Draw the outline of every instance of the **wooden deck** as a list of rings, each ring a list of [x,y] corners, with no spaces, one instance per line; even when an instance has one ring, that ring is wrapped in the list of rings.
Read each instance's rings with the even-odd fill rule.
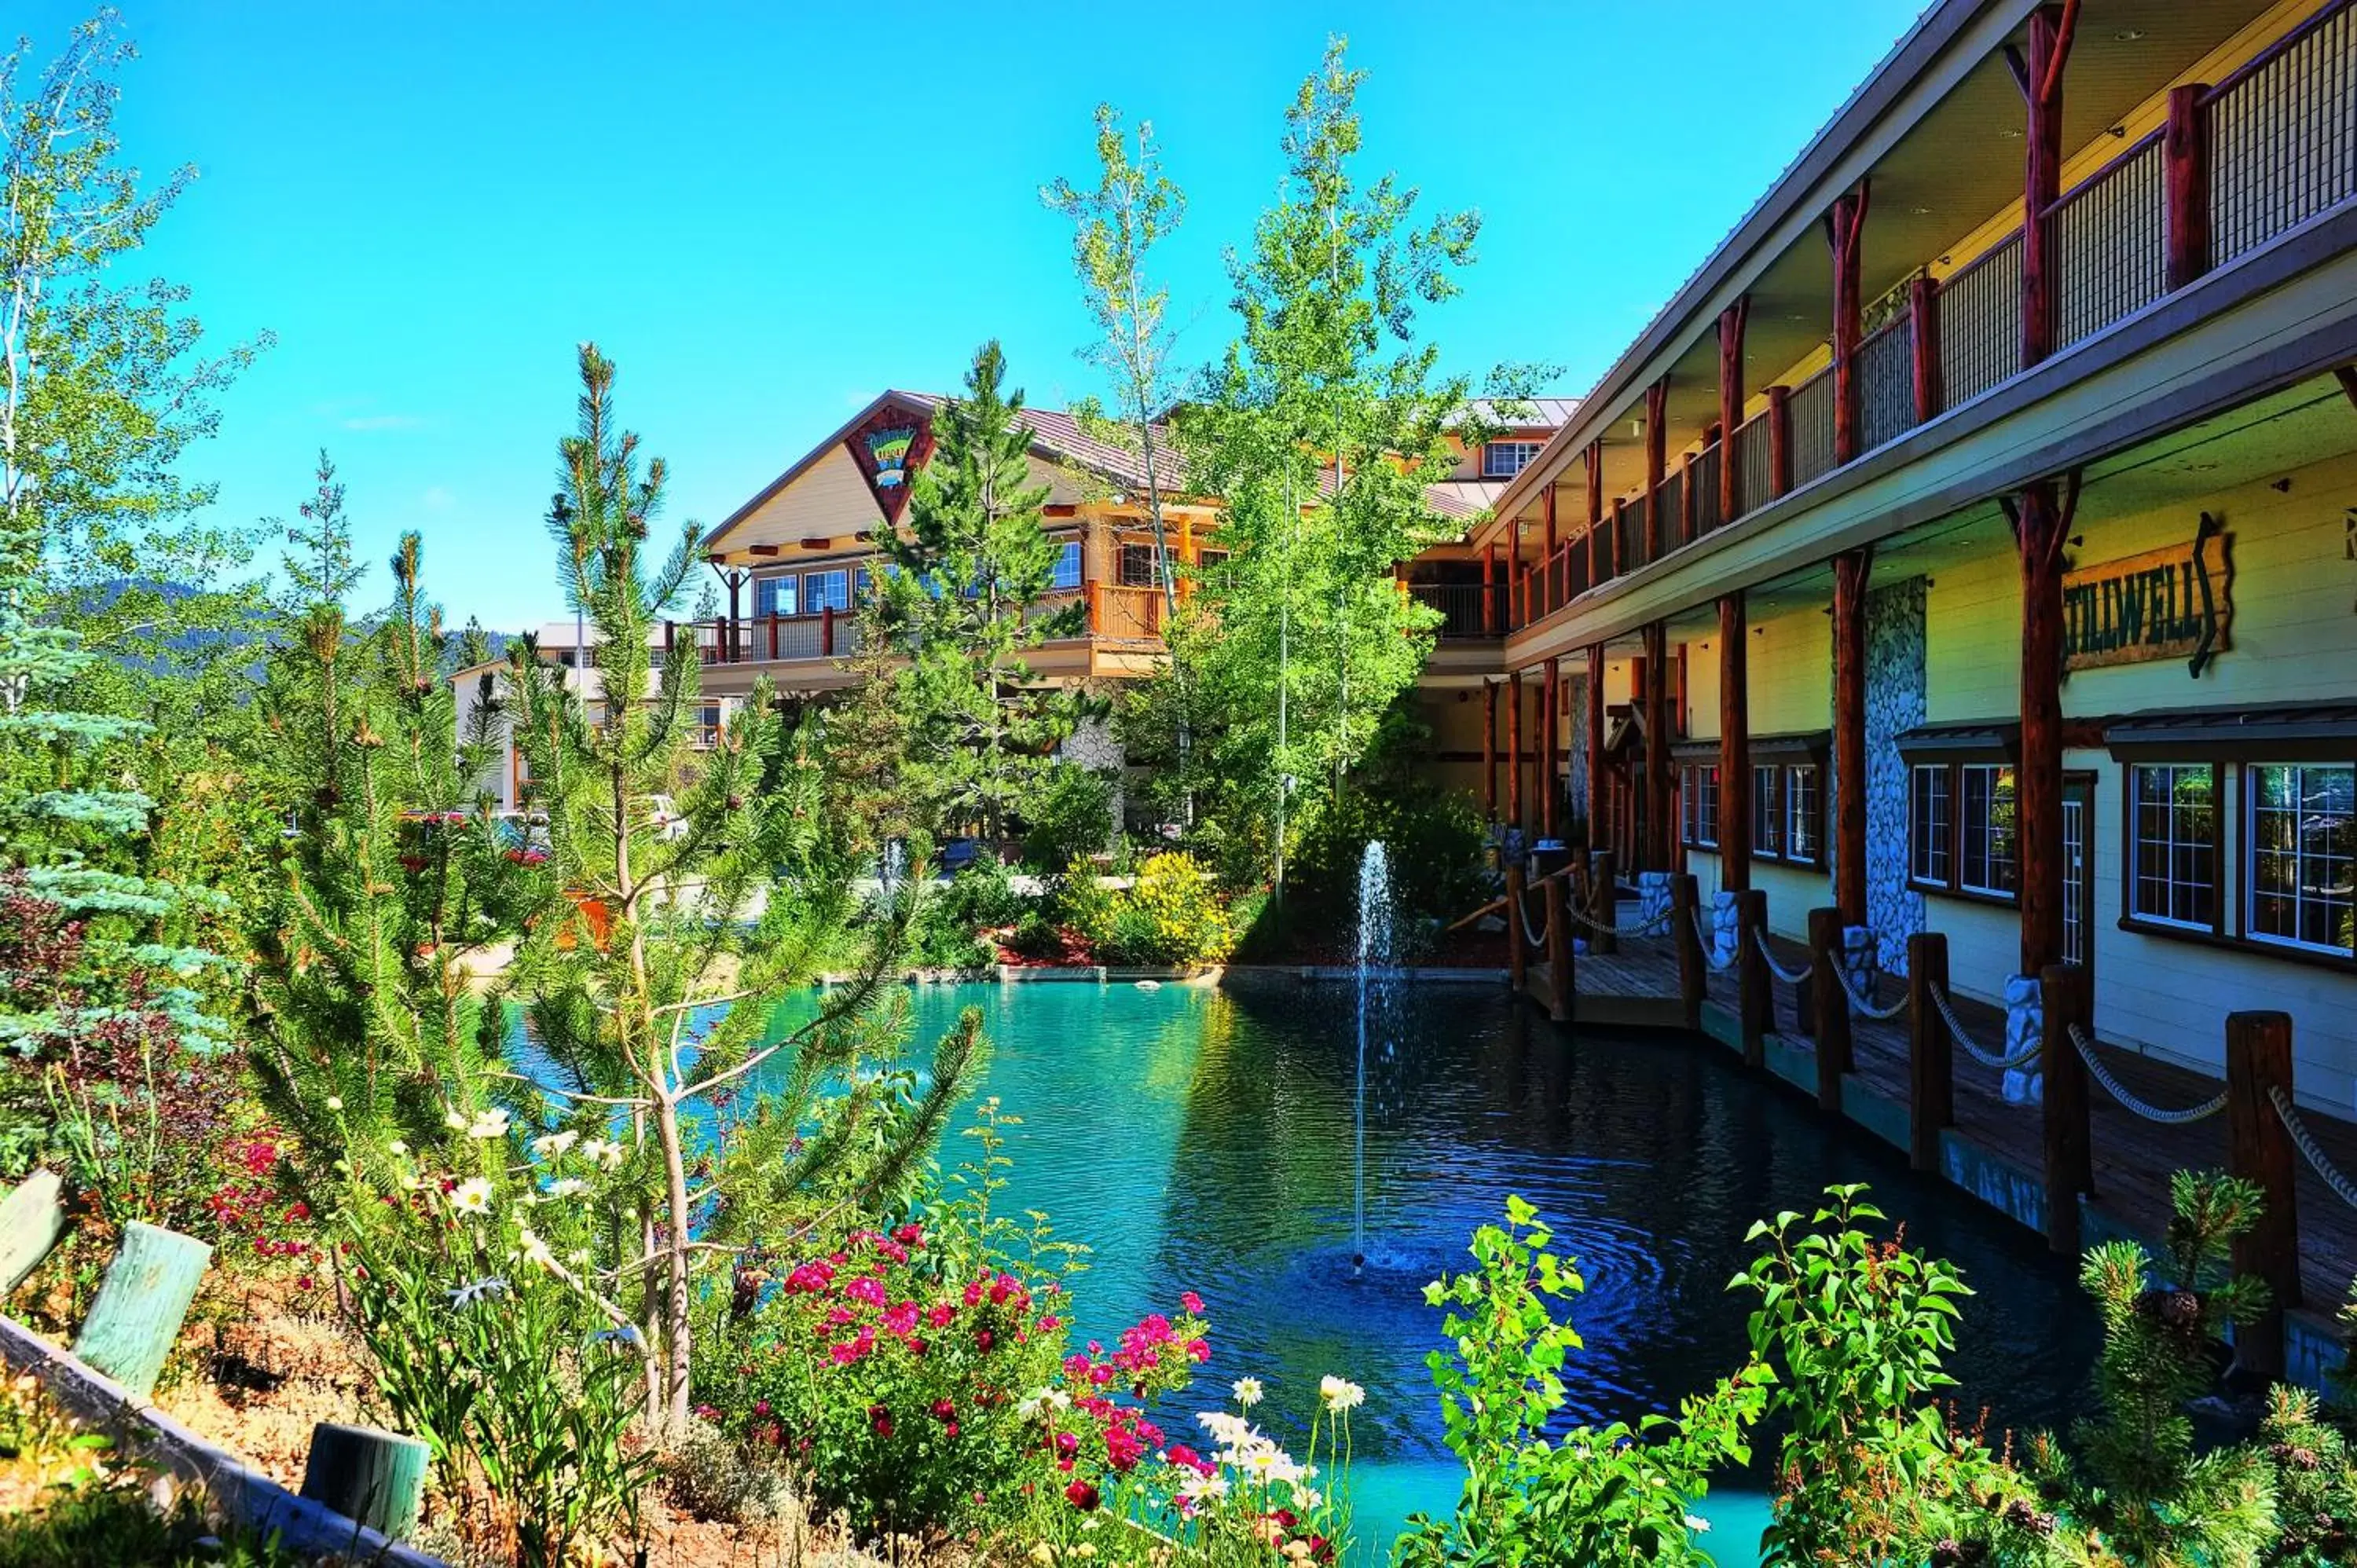
[[[2094,1184],[2086,1204],[2090,1241],[2114,1232],[2157,1243],[2169,1218],[2169,1180],[2177,1169],[2222,1168],[2227,1160],[2225,1115],[2188,1125],[2156,1124],[2124,1108],[2092,1080],[2089,1089]],[[1955,1053],[1955,1122],[1946,1138],[1950,1178],[2022,1219],[2023,1208],[1991,1185],[2042,1197],[2043,1124],[2040,1106],[2006,1101],[1999,1075],[1960,1050]],[[1669,937],[1623,938],[1612,956],[1581,953],[1575,960],[1575,1025],[1683,1028],[1676,950]],[[2292,1325],[2313,1356],[2338,1337],[2331,1320],[2357,1277],[2357,1215],[2300,1161],[2296,1187],[2302,1294]],[[1845,1110],[1854,1121],[1904,1148],[1908,1124],[1910,1032],[1905,1016],[1883,1022],[1853,1015],[1853,1072],[1845,1081]],[[2219,1093],[2221,1080],[2098,1041],[2105,1068],[2130,1091],[2161,1108],[2190,1107]],[[1770,1070],[1798,1089],[1814,1094],[1813,1047],[1796,1018],[1798,989],[1774,980],[1774,1030],[1767,1041]],[[1736,972],[1707,972],[1703,1033],[1740,1048]],[[2357,1173],[2357,1124],[2306,1108],[2301,1118],[2337,1165]],[[1983,1049],[1996,1054],[2004,1039],[2004,1015],[1995,1007],[1959,997],[1953,1002],[1959,1021]],[[1544,964],[1532,964],[1525,988],[1542,1006],[1552,1001],[1553,981]],[[1788,971],[1805,966],[1807,952],[1800,942],[1773,939],[1777,960]],[[1886,977],[1879,1004],[1898,1000],[1900,983]]]

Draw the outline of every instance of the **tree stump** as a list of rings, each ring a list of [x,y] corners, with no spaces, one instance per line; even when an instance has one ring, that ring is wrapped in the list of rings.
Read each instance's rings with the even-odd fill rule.
[[[192,1239],[139,1220],[129,1223],[73,1349],[77,1357],[143,1401],[150,1395],[207,1267],[211,1248]]]
[[[299,1494],[397,1541],[405,1537],[416,1527],[430,1453],[429,1444],[418,1438],[364,1426],[321,1423],[315,1425]]]

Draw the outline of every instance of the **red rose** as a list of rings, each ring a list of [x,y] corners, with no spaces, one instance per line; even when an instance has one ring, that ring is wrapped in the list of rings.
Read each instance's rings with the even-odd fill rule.
[[[1084,1511],[1092,1511],[1098,1508],[1101,1499],[1099,1491],[1094,1484],[1083,1478],[1075,1477],[1064,1489],[1064,1497],[1075,1509]]]

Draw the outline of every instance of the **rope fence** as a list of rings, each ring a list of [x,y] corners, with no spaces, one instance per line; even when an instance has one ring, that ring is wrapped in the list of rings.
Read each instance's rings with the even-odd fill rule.
[[[2068,1026],[2068,1033],[2092,1077],[2117,1102],[2140,1118],[2162,1125],[2185,1125],[2199,1122],[2225,1110],[2229,1096],[2223,1091],[2196,1105],[2174,1111],[2157,1107],[2133,1094],[2104,1069],[2086,1034],[2073,1022]]]
[[[1926,988],[1955,1045],[1975,1060],[1990,1069],[2004,1072],[2024,1066],[2038,1057],[2042,1049],[2042,1040],[2034,1040],[2019,1051],[2009,1055],[1986,1051],[1975,1041],[1958,1018],[1943,987],[1928,984]]]
[[[1896,1004],[1887,1008],[1876,1006],[1850,983],[1844,965],[1836,964],[1832,967],[1835,977],[1852,1004],[1864,1016],[1876,1021],[1889,1021],[1902,1015],[1909,1004],[1909,998],[1903,993]]]
[[[1813,972],[1811,967],[1806,966],[1795,971],[1787,971],[1779,964],[1768,944],[1765,933],[1760,928],[1755,926],[1752,930],[1755,944],[1765,964],[1774,977],[1788,985],[1798,985]]]
[[[1534,951],[1544,951],[1544,935],[1533,929],[1527,908],[1523,899],[1516,898],[1512,900],[1527,945]]]
[[[2281,1085],[2270,1085],[2268,1093],[2276,1112],[2294,1144],[2329,1189],[2346,1205],[2357,1209],[2357,1186],[2333,1164],[2303,1122]]]
[[[1650,921],[1636,927],[1625,927],[1599,922],[1579,910],[1567,905],[1566,912],[1574,919],[1596,932],[1623,939],[1643,938],[1664,934],[1670,928],[1674,912],[1665,911]]]

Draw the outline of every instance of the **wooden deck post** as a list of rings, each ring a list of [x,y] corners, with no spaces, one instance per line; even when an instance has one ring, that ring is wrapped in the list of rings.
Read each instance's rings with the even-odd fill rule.
[[[1522,725],[1523,695],[1523,677],[1518,670],[1509,674],[1507,685],[1508,700],[1506,747],[1508,773],[1508,823],[1517,830],[1527,832],[1527,823],[1523,813]]]
[[[1720,819],[1717,832],[1720,864],[1719,886],[1739,892],[1749,887],[1752,850],[1753,779],[1749,746],[1748,707],[1748,621],[1744,591],[1738,588],[1717,600],[1719,652],[1719,774]]]
[[[2166,240],[2167,245],[2167,287],[2172,291],[2188,286],[2209,270],[2212,246],[2209,150],[2204,130],[2202,101],[2209,90],[2205,84],[2181,84],[2169,89],[2164,142],[2167,174]]]
[[[1493,540],[1487,546],[1481,558],[1481,624],[1484,636],[1496,636],[1499,630],[1496,603],[1496,571],[1499,552]]]
[[[207,1244],[167,1230],[135,1219],[125,1226],[114,1256],[74,1346],[73,1354],[141,1399],[150,1395],[199,1287],[212,1251]]]
[[[1546,959],[1550,976],[1550,1017],[1557,1023],[1571,1021],[1576,981],[1566,900],[1566,877],[1560,874],[1549,876],[1544,885]]]
[[[1789,402],[1791,389],[1775,383],[1765,390],[1768,404],[1766,414],[1769,424],[1770,475],[1770,499],[1781,498],[1792,489],[1793,473]]]
[[[2058,1254],[2075,1256],[2081,1249],[2079,1195],[2093,1191],[2088,1081],[2084,1065],[2070,1032],[2074,1024],[2083,1032],[2090,1019],[2084,971],[2079,965],[2056,962],[2040,971],[2043,1012],[2040,1064],[2043,1079],[2045,1194],[2050,1249]]]
[[[1587,527],[1586,536],[1588,585],[1593,586],[1604,582],[1601,532],[1605,516],[1602,488],[1601,458],[1601,441],[1599,437],[1586,449],[1586,506]]]
[[[821,621],[821,651],[823,657],[834,657],[835,650],[835,636],[836,614],[834,607],[829,605],[823,607]]]
[[[1910,1164],[1918,1172],[1938,1172],[1942,1167],[1941,1132],[1954,1122],[1953,1042],[1932,996],[1933,990],[1945,996],[1948,987],[1948,952],[1944,932],[1918,931],[1908,938],[1910,1058]]]
[[[1544,552],[1540,566],[1541,584],[1538,598],[1541,614],[1550,613],[1559,605],[1554,576],[1555,557],[1558,548],[1556,508],[1556,488],[1552,479],[1542,493]]]
[[[2021,366],[2025,370],[2040,362],[2053,352],[2058,304],[2057,274],[2052,259],[2053,234],[2047,219],[2060,194],[2063,126],[2062,77],[2080,7],[2077,0],[2040,7],[2029,16],[2027,59],[2017,66],[2017,78],[2027,105],[2023,242],[2020,259],[2021,294]]]
[[[1504,888],[1507,908],[1504,919],[1510,983],[1518,996],[1526,991],[1527,963],[1523,929],[1524,876],[1523,861],[1515,857],[1508,860],[1504,869]]]
[[[1833,759],[1835,782],[1833,838],[1835,901],[1846,924],[1861,927],[1867,924],[1866,703],[1867,627],[1864,603],[1871,573],[1871,548],[1864,546],[1835,555],[1832,622],[1833,708]]]
[[[1718,319],[1720,427],[1719,527],[1729,525],[1740,515],[1742,505],[1739,467],[1736,460],[1735,434],[1742,423],[1745,400],[1744,338],[1748,320],[1749,295],[1745,294],[1724,310]]]
[[[1557,784],[1557,763],[1559,749],[1559,713],[1561,691],[1559,661],[1552,657],[1545,663],[1541,685],[1544,710],[1538,725],[1541,757],[1537,778],[1540,795],[1540,827],[1542,837],[1551,840],[1558,838],[1560,790]]]
[[[1910,284],[1911,358],[1911,388],[1915,423],[1928,423],[1942,412],[1944,400],[1944,381],[1938,326],[1939,288],[1927,274],[1917,277]]]
[[[1590,908],[1587,916],[1594,924],[1589,932],[1590,952],[1608,956],[1617,951],[1617,867],[1614,853],[1608,848],[1592,852],[1590,858]]]
[[[1647,506],[1644,554],[1647,564],[1662,559],[1666,531],[1663,515],[1662,494],[1666,476],[1666,402],[1670,381],[1665,375],[1647,387],[1645,396],[1646,414],[1644,442]]]
[[[1671,723],[1665,622],[1654,619],[1641,630],[1648,672],[1644,693],[1646,813],[1643,869],[1666,871],[1672,867],[1677,836],[1674,830],[1673,781],[1670,755]]]
[[[1627,535],[1625,518],[1625,498],[1616,497],[1611,503],[1606,541],[1609,576],[1622,575],[1629,568],[1624,557],[1624,546]]]
[[[1587,697],[1585,714],[1585,737],[1587,843],[1590,848],[1599,847],[1607,839],[1606,782],[1603,770],[1604,697],[1606,665],[1604,645],[1598,643],[1587,648]]]
[[[2254,1226],[2233,1240],[2233,1272],[2265,1280],[2271,1296],[2268,1311],[2256,1322],[2235,1329],[2236,1357],[2247,1369],[2267,1378],[2280,1378],[2284,1369],[2284,1309],[2301,1305],[2296,1187],[2297,1150],[2272,1101],[2271,1090],[2280,1090],[2288,1101],[2293,1092],[2292,1021],[2288,1014],[2270,1010],[2231,1013],[2225,1023],[2229,1173],[2259,1185],[2265,1204]]]
[[[2022,591],[2019,755],[2017,760],[2017,819],[2020,927],[2020,974],[2037,974],[2063,957],[2064,903],[2068,873],[2063,863],[2063,797],[2061,682],[2063,658],[2063,553],[2073,522],[2078,489],[2074,476],[2063,499],[2051,479],[2029,484],[2007,510],[2015,524]]]
[[[1683,1020],[1687,1029],[1699,1029],[1706,986],[1706,967],[1697,926],[1699,901],[1697,878],[1690,874],[1681,874],[1672,877],[1672,934],[1675,944],[1679,981],[1679,995]]]
[[[1848,1003],[1837,973],[1842,959],[1843,914],[1838,908],[1820,908],[1810,910],[1807,926],[1812,961],[1812,998],[1815,1020],[1816,1090],[1820,1109],[1838,1113],[1842,1107],[1842,1077],[1852,1069],[1851,1024]]]
[[[1862,325],[1861,277],[1862,233],[1869,201],[1870,187],[1863,178],[1853,190],[1836,199],[1825,221],[1833,273],[1832,345],[1834,389],[1834,462],[1837,467],[1854,460],[1858,454],[1859,398],[1855,362]]]
[[[1774,1028],[1772,979],[1760,944],[1767,935],[1767,903],[1764,890],[1746,888],[1738,896],[1738,961],[1739,1028],[1745,1065],[1757,1069],[1765,1066],[1764,1036]]]
[[[1485,679],[1482,682],[1482,703],[1483,793],[1485,820],[1492,823],[1498,822],[1497,724],[1497,682]]]

